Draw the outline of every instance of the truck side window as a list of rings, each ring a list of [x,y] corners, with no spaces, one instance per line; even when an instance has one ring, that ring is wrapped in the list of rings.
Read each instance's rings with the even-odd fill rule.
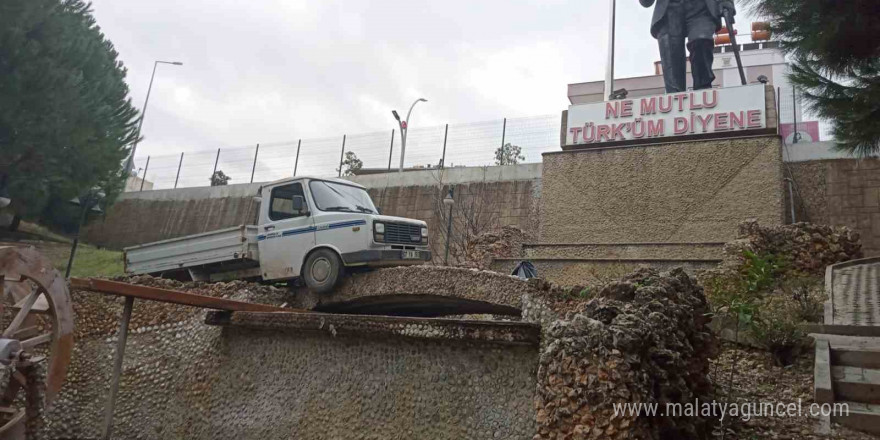
[[[307,211],[302,183],[293,183],[288,185],[279,186],[272,189],[270,197],[269,215],[269,219],[274,221],[298,217],[304,215]],[[295,195],[303,198],[303,209],[300,211],[295,210],[293,200]]]

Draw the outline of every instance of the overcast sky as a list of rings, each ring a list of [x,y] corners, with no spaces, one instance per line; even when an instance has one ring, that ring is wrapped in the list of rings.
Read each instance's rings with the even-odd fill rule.
[[[128,71],[128,81],[135,106],[142,108],[154,60],[182,61],[184,66],[159,65],[138,151],[138,157],[328,136],[390,130],[397,126],[389,111],[394,108],[403,113],[417,96],[430,100],[417,108],[412,119],[413,127],[556,114],[567,108],[566,86],[570,83],[604,79],[608,18],[608,0],[410,0],[406,1],[312,0],[93,0],[93,9],[99,25],[116,47]],[[617,78],[653,74],[653,61],[660,60],[655,41],[648,32],[652,10],[641,7],[637,0],[618,0]]]

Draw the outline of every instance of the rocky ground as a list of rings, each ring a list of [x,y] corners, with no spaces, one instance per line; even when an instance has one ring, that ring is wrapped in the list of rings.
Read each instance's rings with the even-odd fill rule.
[[[788,367],[779,367],[774,364],[768,352],[724,343],[720,355],[711,363],[711,376],[716,387],[717,402],[778,402],[791,403],[802,399],[804,411],[813,401],[813,356],[812,351],[798,358],[794,364]],[[837,425],[833,426],[831,434],[817,434],[819,421],[806,416],[801,417],[756,417],[747,422],[740,420],[727,420],[723,426],[716,427],[713,433],[713,438],[734,440],[771,439],[826,439],[875,440],[879,438]]]

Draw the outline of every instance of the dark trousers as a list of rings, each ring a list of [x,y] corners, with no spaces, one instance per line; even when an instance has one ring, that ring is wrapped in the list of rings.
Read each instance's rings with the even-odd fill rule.
[[[715,77],[712,70],[714,41],[713,36],[717,25],[705,5],[705,0],[674,0],[670,2],[657,36],[660,52],[666,92],[669,93],[686,91],[686,69],[685,38],[687,38],[687,48],[690,53],[691,68],[693,77],[693,90],[711,88]]]

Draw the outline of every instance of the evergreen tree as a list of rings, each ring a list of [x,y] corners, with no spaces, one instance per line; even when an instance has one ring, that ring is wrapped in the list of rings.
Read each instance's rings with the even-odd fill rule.
[[[110,200],[121,191],[125,176],[121,171],[121,164],[136,136],[135,127],[138,115],[128,96],[129,90],[124,80],[126,72],[112,44],[104,37],[91,14],[90,5],[80,0],[5,0],[0,3],[0,153],[0,177],[7,177],[14,211],[19,214],[37,215],[53,202],[69,200],[96,186],[103,188]]]
[[[217,170],[210,179],[210,186],[223,186],[228,185],[228,183],[232,178],[228,176],[221,170]]]
[[[354,175],[356,171],[360,170],[363,166],[363,163],[352,150],[345,153],[343,162],[342,175],[345,176],[349,176]]]
[[[521,147],[507,143],[495,150],[495,165],[510,165],[519,163],[521,161],[525,160],[525,158],[521,153]]]
[[[792,73],[789,78],[803,94],[809,107],[822,117],[830,120],[839,149],[860,157],[880,153],[880,0],[746,0],[755,8],[757,13],[769,19],[773,33],[792,60]]]

